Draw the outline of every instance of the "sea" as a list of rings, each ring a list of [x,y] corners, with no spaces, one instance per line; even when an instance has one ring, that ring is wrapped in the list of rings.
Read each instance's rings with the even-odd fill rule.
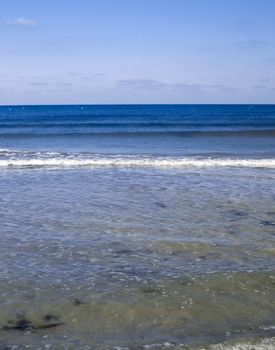
[[[0,106],[0,350],[53,349],[150,350],[171,349],[250,350],[275,349],[275,105],[62,105],[56,106]]]

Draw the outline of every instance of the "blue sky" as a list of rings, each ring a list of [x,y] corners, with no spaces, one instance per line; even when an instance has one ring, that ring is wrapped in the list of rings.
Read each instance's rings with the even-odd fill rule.
[[[9,0],[1,1],[0,24],[0,104],[133,103],[275,103],[275,0]]]

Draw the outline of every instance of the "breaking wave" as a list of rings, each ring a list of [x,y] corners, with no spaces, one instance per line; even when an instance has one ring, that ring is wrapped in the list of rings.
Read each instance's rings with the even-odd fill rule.
[[[0,149],[0,168],[25,168],[48,167],[60,168],[83,167],[133,167],[170,168],[193,168],[216,167],[237,167],[260,168],[275,168],[275,159],[266,159],[228,158],[196,157],[166,157],[148,156],[142,155],[136,156],[118,155],[114,156],[110,155],[101,155],[86,153],[71,153],[49,152],[33,152],[13,150],[4,149]]]

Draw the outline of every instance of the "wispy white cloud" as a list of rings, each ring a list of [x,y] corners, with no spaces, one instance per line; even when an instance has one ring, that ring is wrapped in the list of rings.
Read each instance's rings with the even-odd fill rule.
[[[118,87],[124,88],[139,89],[157,89],[164,88],[168,87],[168,84],[156,80],[146,79],[124,79],[118,81]]]
[[[96,73],[95,72],[94,77],[104,77],[105,75],[105,73]]]
[[[266,48],[272,46],[273,43],[271,41],[262,39],[248,39],[250,40],[245,40],[239,41],[234,43],[234,47],[238,49],[246,50],[255,49],[261,49]]]
[[[36,87],[48,87],[46,86],[53,87],[69,87],[74,85],[68,82],[56,81],[51,82],[49,81],[31,81],[30,80],[29,85]]]
[[[228,88],[222,85],[200,84],[175,83],[169,83],[155,80],[147,79],[125,79],[123,80],[119,80],[116,85],[120,88],[136,89],[147,90],[153,90],[158,89],[156,90],[164,89],[191,90],[195,91],[211,89],[221,89]]]
[[[268,57],[264,60],[265,62],[266,63],[274,65],[275,63],[275,56],[272,56]]]
[[[35,27],[36,25],[35,21],[28,19],[22,18],[18,18],[14,20],[8,22],[7,25],[13,26],[30,27]]]
[[[93,80],[95,78],[101,78],[106,76],[105,73],[92,73],[74,72],[70,72],[69,71],[68,76],[75,79],[86,80]]]
[[[275,90],[275,86],[265,85],[252,85],[254,86],[250,86],[254,89],[261,89],[274,91]]]

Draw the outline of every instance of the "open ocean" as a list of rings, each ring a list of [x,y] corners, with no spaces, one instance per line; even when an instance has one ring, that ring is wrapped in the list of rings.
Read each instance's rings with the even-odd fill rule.
[[[0,106],[0,349],[96,349],[109,350],[209,349],[215,350],[230,349],[275,349],[275,105],[166,105],[92,106]]]

